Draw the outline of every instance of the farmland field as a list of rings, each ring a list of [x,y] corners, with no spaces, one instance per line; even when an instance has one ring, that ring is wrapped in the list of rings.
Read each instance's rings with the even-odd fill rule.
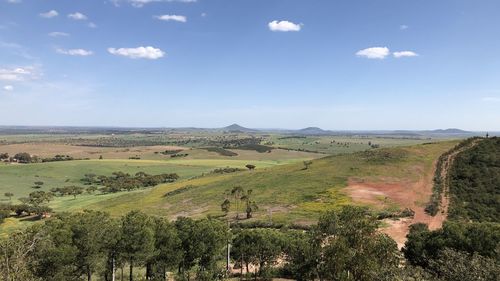
[[[395,197],[393,193],[377,190],[377,183],[393,184],[397,188],[414,184],[432,174],[434,160],[456,142],[418,138],[361,136],[301,136],[273,134],[202,132],[178,132],[161,134],[136,133],[127,134],[17,134],[0,136],[0,153],[7,153],[12,156],[20,152],[25,152],[37,158],[39,163],[24,164],[14,163],[0,163],[0,194],[12,193],[11,198],[3,197],[0,202],[18,204],[20,199],[35,191],[49,192],[54,188],[69,186],[79,186],[86,188],[81,179],[87,174],[110,176],[116,171],[132,175],[141,172],[152,175],[174,173],[179,175],[179,179],[174,183],[116,193],[92,193],[84,192],[75,196],[56,196],[47,204],[54,212],[79,211],[86,209],[103,210],[117,216],[134,209],[140,209],[149,214],[163,216],[173,219],[180,216],[201,217],[222,215],[220,205],[229,190],[235,186],[253,190],[255,199],[259,207],[253,218],[244,223],[258,221],[304,225],[313,224],[322,212],[349,204],[370,206],[375,212],[396,212],[406,208],[416,209],[425,203],[429,191],[425,190],[415,195],[417,199],[404,202]],[[10,218],[2,226],[2,231],[9,232],[29,225],[29,221]],[[368,161],[367,157],[378,157],[368,154],[376,151],[390,155],[381,163]],[[75,160],[40,163],[40,159],[50,159],[56,155],[63,155]],[[235,172],[219,174],[212,171],[223,168],[237,168]],[[361,188],[366,194],[360,196],[360,191],[352,188],[358,183],[365,183]],[[255,170],[249,171],[244,167],[248,164],[255,165]],[[307,170],[303,162],[313,160]]]

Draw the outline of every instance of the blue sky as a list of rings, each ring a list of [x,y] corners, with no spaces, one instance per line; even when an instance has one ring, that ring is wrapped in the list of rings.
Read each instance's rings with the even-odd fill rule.
[[[172,127],[186,126],[217,127],[235,123],[250,127],[295,128],[317,126],[327,129],[428,129],[456,127],[471,130],[500,130],[500,1],[496,0],[362,0],[131,0],[0,0],[0,125],[74,125]]]

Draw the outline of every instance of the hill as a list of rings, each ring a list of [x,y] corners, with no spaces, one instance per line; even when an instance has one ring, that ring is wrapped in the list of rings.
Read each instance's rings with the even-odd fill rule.
[[[228,132],[235,133],[253,133],[258,132],[258,130],[246,128],[237,124],[233,124],[222,128],[221,130]]]
[[[478,144],[458,154],[451,168],[449,180],[450,192],[450,204],[449,217],[451,220],[500,223],[500,138],[482,139]]]
[[[438,129],[430,131],[431,133],[448,134],[471,134],[472,132],[467,131],[455,128],[450,128],[448,129]]]
[[[329,134],[332,132],[326,131],[318,127],[308,127],[296,131],[294,132],[298,134],[313,135],[322,135]]]
[[[210,175],[164,185],[139,193],[124,195],[90,207],[108,211],[116,215],[138,207],[149,214],[167,216],[173,219],[180,216],[202,217],[208,215],[222,216],[220,205],[225,198],[224,194],[236,185],[253,191],[253,197],[260,207],[251,221],[268,221],[301,224],[312,224],[322,212],[348,204],[368,205],[377,212],[398,212],[405,208],[411,208],[416,212],[415,219],[396,226],[402,229],[402,240],[409,223],[417,221],[428,222],[432,219],[424,213],[423,206],[432,192],[432,181],[435,161],[443,153],[454,146],[455,142],[442,142],[430,144],[406,147],[370,150],[351,154],[326,157],[314,160],[308,169],[301,163],[264,168],[221,175]]]

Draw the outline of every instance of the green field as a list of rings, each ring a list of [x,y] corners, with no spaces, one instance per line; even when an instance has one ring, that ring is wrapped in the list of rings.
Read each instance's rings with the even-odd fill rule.
[[[351,199],[344,191],[349,179],[353,178],[376,182],[388,181],[401,183],[418,181],[422,177],[433,172],[433,164],[440,155],[454,145],[456,142],[444,142],[434,144],[376,150],[374,154],[365,152],[327,157],[315,160],[308,170],[304,170],[303,164],[299,163],[266,168],[253,171],[245,171],[224,175],[212,175],[159,186],[153,189],[115,197],[104,202],[106,204],[97,203],[90,206],[95,209],[105,210],[115,215],[119,215],[131,209],[139,209],[151,214],[171,217],[184,216],[202,217],[208,215],[221,215],[220,205],[224,199],[224,193],[235,186],[241,186],[246,189],[252,189],[254,196],[260,207],[255,216],[255,220],[272,220],[276,222],[309,223],[315,220],[320,213],[328,209],[352,203]],[[164,197],[167,192],[187,186],[195,186],[186,191],[172,196]]]
[[[384,147],[392,147],[414,145],[429,142],[429,140],[424,138],[415,138],[389,137],[385,138],[381,137],[333,136],[291,136],[273,135],[266,138],[266,143],[270,144],[275,147],[287,148],[289,149],[311,151],[333,155],[336,154],[351,153],[368,149],[370,149],[372,145],[383,148]]]
[[[52,157],[57,154],[71,155],[76,158],[91,158],[86,160],[24,164],[0,164],[0,193],[13,192],[13,204],[33,191],[34,182],[39,181],[44,183],[39,190],[48,191],[53,188],[75,185],[83,186],[80,180],[87,173],[110,176],[114,172],[121,171],[132,175],[140,171],[150,174],[176,173],[181,177],[177,182],[145,189],[107,194],[84,194],[76,196],[55,197],[48,205],[56,212],[77,211],[88,209],[105,210],[117,216],[133,209],[140,209],[150,214],[174,218],[180,216],[202,217],[209,215],[221,215],[220,206],[228,190],[235,186],[253,190],[255,199],[259,206],[252,220],[305,224],[313,223],[322,211],[348,204],[366,204],[353,201],[345,189],[351,179],[366,180],[373,182],[395,182],[414,181],[423,175],[432,173],[434,160],[456,142],[421,143],[428,141],[423,139],[315,136],[299,137],[272,135],[261,135],[261,144],[275,148],[261,153],[254,150],[226,148],[234,156],[226,156],[217,152],[225,149],[206,149],[208,143],[232,141],[250,138],[244,134],[219,135],[211,133],[200,133],[195,135],[152,135],[136,134],[118,135],[16,135],[0,136],[0,152],[8,152],[10,156],[18,152],[25,152],[42,157]],[[8,232],[31,223],[10,217],[1,227],[3,232]],[[144,146],[108,147],[79,145],[78,142],[97,142],[107,144],[116,139],[119,144],[140,144]],[[237,167],[244,171],[228,174],[210,174],[215,168]],[[395,210],[401,207],[387,199],[379,205],[371,202],[374,208]],[[161,151],[183,149],[182,153],[188,156],[173,158]],[[188,190],[169,196],[164,196],[168,192],[188,187]],[[303,161],[315,159],[309,169],[304,169]],[[249,171],[244,168],[247,163],[257,166],[256,170]],[[388,158],[377,159],[378,153],[388,154]],[[3,196],[0,202],[9,203],[9,198]],[[188,146],[180,147],[174,145],[186,142]],[[132,156],[138,156],[140,160],[127,159]],[[374,149],[369,145],[376,145],[382,148]],[[155,142],[164,142],[161,146]],[[105,157],[98,161],[100,155]],[[153,145],[147,145],[152,140]]]
[[[82,160],[26,164],[8,164],[0,163],[0,192],[1,196],[0,203],[8,203],[19,204],[18,199],[24,197],[35,190],[48,191],[53,188],[75,185],[83,186],[80,180],[86,174],[90,173],[109,176],[114,172],[121,171],[132,175],[140,171],[150,174],[177,173],[180,177],[179,181],[184,181],[194,177],[199,177],[209,173],[217,168],[231,167],[245,169],[245,165],[250,163],[260,169],[297,162],[312,158],[309,154],[276,150],[272,153],[261,153],[241,151],[239,157],[224,157],[202,150],[191,150],[195,151],[194,155],[184,158],[160,157],[148,150],[147,155],[159,157],[157,160],[136,160],[124,159]],[[57,212],[81,210],[97,205],[105,206],[116,197],[131,198],[149,190],[136,190],[136,191],[105,194],[82,194],[75,198],[71,196],[55,197],[48,205]],[[15,218],[10,218],[0,227],[2,232],[9,232],[30,222],[22,221]],[[8,192],[15,194],[11,201],[2,195]],[[44,183],[40,189],[32,188],[38,180]],[[43,151],[40,145],[40,153],[48,153]]]

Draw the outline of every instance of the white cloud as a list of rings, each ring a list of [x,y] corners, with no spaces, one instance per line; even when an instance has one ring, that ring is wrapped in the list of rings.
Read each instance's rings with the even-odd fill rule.
[[[387,47],[370,47],[372,48],[367,48],[359,51],[355,53],[358,57],[362,57],[370,59],[383,59],[387,57],[389,55],[390,51]]]
[[[400,25],[400,30],[405,30],[409,28],[409,26],[407,25]]]
[[[126,2],[135,7],[139,7],[138,8],[142,7],[147,4],[151,3],[160,2],[173,2],[192,3],[197,2],[197,0],[112,0],[112,2],[116,5],[114,6],[119,6],[121,2]]]
[[[414,57],[418,56],[418,54],[412,51],[400,51],[398,52],[394,52],[393,55],[395,58],[410,57]]]
[[[40,17],[47,18],[52,18],[57,16],[60,14],[55,10],[50,10],[50,11],[43,13],[39,13]]]
[[[48,33],[49,36],[54,37],[66,37],[70,36],[70,34],[63,32],[52,32]]]
[[[17,4],[22,2],[22,0],[7,0],[6,2],[13,4]]]
[[[88,27],[93,28],[97,28],[97,25],[95,23],[91,22],[88,24]]]
[[[296,24],[292,22],[284,20],[285,21],[280,21],[274,20],[268,24],[269,29],[272,31],[286,32],[290,31],[294,31],[296,32],[301,30],[301,28],[302,24]]]
[[[183,23],[187,22],[187,18],[186,16],[178,15],[162,15],[158,16],[155,16],[153,17],[159,20],[166,21],[172,21],[183,22]]]
[[[75,12],[77,13],[68,14],[68,18],[70,18],[76,20],[87,20],[88,18],[87,16],[79,12]]]
[[[0,68],[0,81],[24,81],[38,79],[39,75],[34,66],[26,66],[26,67],[4,68]]]
[[[160,49],[149,46],[145,47],[141,46],[142,47],[132,48],[108,48],[108,52],[114,55],[123,56],[128,57],[134,59],[157,59],[161,58],[165,56],[165,52],[164,52]]]
[[[14,89],[15,88],[11,85],[7,85],[2,88],[6,91],[13,91]]]
[[[93,54],[93,52],[88,50],[80,49],[71,49],[67,50],[63,49],[56,49],[57,53],[74,56],[89,56]]]

